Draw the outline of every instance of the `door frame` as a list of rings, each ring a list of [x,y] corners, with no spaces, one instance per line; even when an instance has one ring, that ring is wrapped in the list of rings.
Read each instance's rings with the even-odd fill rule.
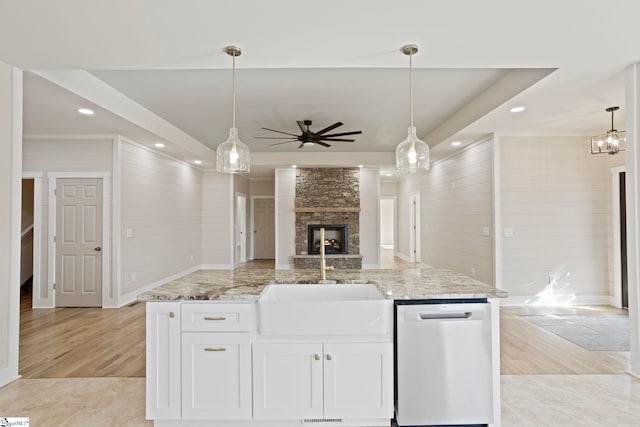
[[[43,295],[41,287],[41,250],[42,218],[42,184],[43,172],[34,172],[24,171],[22,174],[22,179],[33,179],[34,183],[34,192],[33,235],[33,270],[32,293],[32,308],[43,308],[50,307],[50,293]]]
[[[109,296],[111,288],[110,280],[111,262],[110,221],[110,199],[111,189],[110,184],[111,172],[82,172],[78,173],[62,172],[55,172],[53,173],[47,173],[49,180],[49,190],[48,194],[49,200],[48,237],[48,282],[47,289],[48,295],[51,295],[49,308],[55,308],[55,291],[53,287],[56,275],[55,266],[56,255],[54,237],[56,230],[56,219],[57,197],[54,193],[57,185],[57,179],[72,178],[89,178],[102,179],[103,188],[102,203],[102,246],[103,250],[102,289],[102,302],[101,306],[104,308],[109,300]]]
[[[620,211],[620,199],[619,195],[620,189],[620,184],[619,173],[626,172],[626,166],[617,166],[610,169],[612,176],[612,227],[612,238],[613,270],[613,295],[609,299],[609,304],[618,308],[622,307],[622,275],[621,262],[622,258],[621,249],[621,234]]]
[[[410,251],[409,258],[411,263],[421,263],[421,237],[420,216],[421,218],[420,192],[412,192],[409,196],[409,215]],[[415,210],[413,207],[415,202]]]
[[[275,196],[250,196],[250,205],[251,203],[250,212],[250,222],[251,238],[249,259],[251,260],[255,259],[255,240],[253,232],[255,225],[254,221],[255,219],[255,199],[274,199],[274,210],[275,208]],[[275,231],[275,222],[274,224],[274,233]],[[275,246],[274,248],[274,255],[275,253]],[[274,246],[275,244],[275,238],[274,240]],[[275,218],[275,212],[274,215]]]

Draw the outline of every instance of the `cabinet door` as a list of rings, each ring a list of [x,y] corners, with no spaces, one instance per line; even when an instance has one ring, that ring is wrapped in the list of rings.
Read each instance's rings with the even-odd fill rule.
[[[393,418],[393,343],[346,343],[342,344],[324,344],[324,418]]]
[[[322,418],[323,414],[322,389],[323,385],[322,344],[257,344],[253,345],[254,405],[254,419],[283,419]]]
[[[251,374],[250,333],[182,333],[182,419],[251,419]]]
[[[180,302],[147,302],[146,308],[146,419],[179,419],[181,402],[180,373]]]

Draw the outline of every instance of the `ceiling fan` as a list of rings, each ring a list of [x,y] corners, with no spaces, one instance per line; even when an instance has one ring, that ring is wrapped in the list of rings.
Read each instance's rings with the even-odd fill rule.
[[[326,147],[332,146],[324,141],[347,142],[354,142],[354,139],[349,139],[339,138],[339,137],[351,135],[361,134],[363,131],[355,131],[331,134],[327,133],[344,124],[340,122],[337,122],[323,129],[316,132],[311,131],[309,128],[312,124],[312,120],[306,120],[302,121],[296,121],[302,132],[302,134],[300,135],[262,127],[262,129],[286,135],[289,135],[289,140],[270,144],[270,146],[283,144],[297,141],[301,142],[299,149],[305,146],[310,146],[317,144]],[[257,136],[256,139],[285,139],[288,137],[267,137]]]

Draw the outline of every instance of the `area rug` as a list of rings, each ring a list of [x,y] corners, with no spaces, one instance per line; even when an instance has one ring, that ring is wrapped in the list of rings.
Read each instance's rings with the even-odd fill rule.
[[[565,339],[574,343],[587,350],[594,351],[629,351],[629,320],[627,314],[583,314],[559,315],[554,314],[550,315],[521,315],[524,319]]]

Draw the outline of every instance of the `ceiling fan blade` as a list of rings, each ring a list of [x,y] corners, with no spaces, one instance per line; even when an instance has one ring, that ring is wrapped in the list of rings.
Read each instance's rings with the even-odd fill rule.
[[[290,140],[282,142],[271,144],[268,145],[271,146],[279,145],[292,142],[297,141],[297,139],[293,139],[291,140]]]
[[[300,146],[298,146],[298,150],[299,149],[303,148],[304,144],[300,144]]]
[[[350,139],[332,138],[321,138],[322,141],[332,141],[349,142],[355,142],[355,140],[354,139]]]
[[[271,137],[259,136],[255,136],[254,139],[278,139],[283,140],[281,139],[286,139],[288,138],[280,137]],[[297,136],[295,135],[290,135],[293,136]]]
[[[343,123],[341,122],[337,122],[332,125],[315,133],[316,135],[320,135],[327,132],[332,130],[338,127],[343,125]]]
[[[285,132],[276,130],[263,127],[262,128],[262,129],[270,131],[284,134],[292,136],[296,136],[297,138],[297,135],[295,134]]]
[[[322,135],[323,138],[330,137],[335,137],[351,135],[362,134],[362,131],[350,131],[352,132],[348,132],[333,134]]]
[[[326,147],[331,147],[331,145],[320,141],[315,141],[316,144]]]
[[[308,130],[305,129],[305,125],[303,121],[297,121],[297,123],[299,126],[303,134],[304,133]]]

